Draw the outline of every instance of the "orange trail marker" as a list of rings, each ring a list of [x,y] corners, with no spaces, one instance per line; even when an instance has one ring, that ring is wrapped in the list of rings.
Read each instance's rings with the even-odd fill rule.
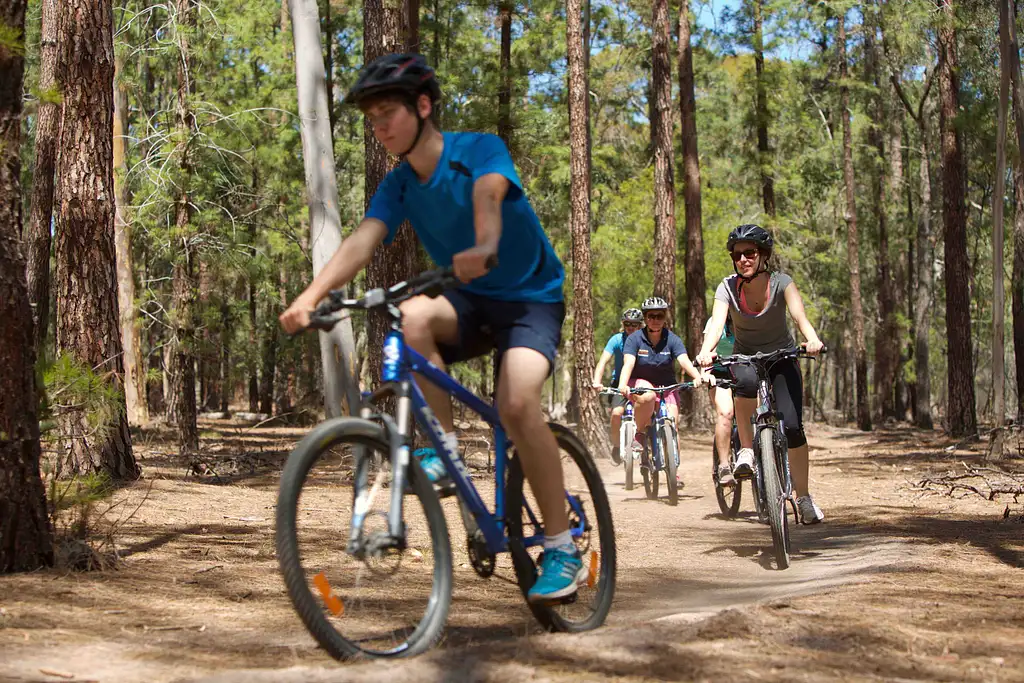
[[[341,616],[344,611],[343,603],[337,596],[333,595],[331,588],[327,579],[322,571],[313,577],[313,582],[330,612],[336,616]]]

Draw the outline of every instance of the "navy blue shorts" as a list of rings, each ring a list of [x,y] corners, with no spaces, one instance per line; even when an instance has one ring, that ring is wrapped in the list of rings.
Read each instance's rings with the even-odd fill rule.
[[[442,358],[446,364],[472,359],[493,350],[498,352],[498,365],[506,350],[512,348],[524,347],[538,351],[550,361],[549,373],[553,370],[556,352],[561,341],[561,329],[565,314],[564,303],[512,302],[498,300],[457,289],[444,291],[443,296],[451,303],[457,314],[459,337],[458,343],[453,345],[443,344],[438,345]]]

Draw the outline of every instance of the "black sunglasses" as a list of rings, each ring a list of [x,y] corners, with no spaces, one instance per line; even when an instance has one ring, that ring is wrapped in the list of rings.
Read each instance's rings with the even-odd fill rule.
[[[662,313],[648,313],[645,317],[651,320],[663,320],[666,318],[666,314]]]
[[[760,252],[756,249],[749,249],[741,252],[731,252],[731,257],[734,262],[738,262],[742,258],[752,261]]]

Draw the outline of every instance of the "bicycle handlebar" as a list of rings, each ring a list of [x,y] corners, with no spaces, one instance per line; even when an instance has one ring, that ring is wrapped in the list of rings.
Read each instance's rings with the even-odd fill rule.
[[[400,282],[388,288],[377,288],[366,291],[361,297],[353,299],[347,298],[342,290],[333,290],[328,293],[326,300],[317,307],[310,316],[310,322],[306,329],[313,329],[329,331],[343,318],[336,313],[346,309],[356,309],[369,310],[384,306],[395,307],[399,304],[415,296],[424,295],[435,298],[444,291],[461,283],[451,267],[426,271],[406,281]],[[497,266],[497,258],[491,256],[486,265],[490,270]]]
[[[759,352],[751,355],[741,354],[735,354],[728,356],[715,356],[715,362],[720,365],[725,366],[740,364],[765,364],[781,360],[803,358],[815,360],[818,356],[808,354],[805,349],[805,345],[801,344],[798,348],[782,349],[771,352]],[[824,345],[819,353],[824,354],[828,352],[828,348]]]

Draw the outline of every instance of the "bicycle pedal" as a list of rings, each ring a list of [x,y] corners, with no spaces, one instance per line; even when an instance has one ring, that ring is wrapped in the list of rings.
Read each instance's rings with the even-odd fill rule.
[[[549,607],[556,607],[562,605],[574,604],[578,599],[578,592],[571,593],[573,594],[546,601],[542,605]]]
[[[437,492],[439,498],[447,498],[456,495],[457,491],[454,481],[448,480],[442,481],[434,484],[435,491]]]

